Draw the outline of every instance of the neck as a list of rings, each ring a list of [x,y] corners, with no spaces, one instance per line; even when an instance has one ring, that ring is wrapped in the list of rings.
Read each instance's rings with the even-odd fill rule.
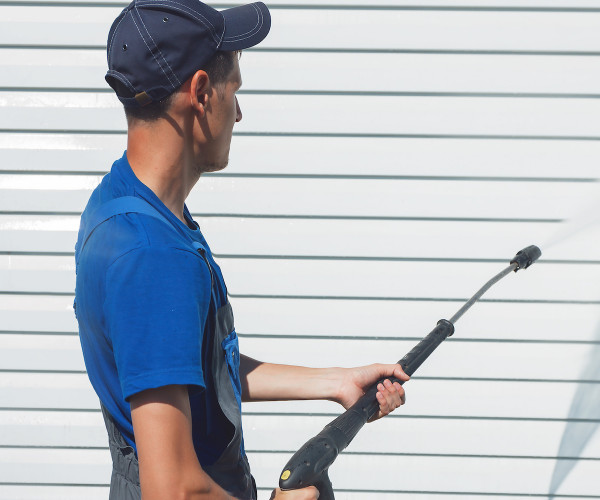
[[[162,123],[143,124],[130,127],[128,132],[127,157],[130,165],[137,178],[154,192],[173,214],[185,223],[183,212],[185,200],[200,176],[195,170],[191,153],[187,147],[180,128],[166,122]]]

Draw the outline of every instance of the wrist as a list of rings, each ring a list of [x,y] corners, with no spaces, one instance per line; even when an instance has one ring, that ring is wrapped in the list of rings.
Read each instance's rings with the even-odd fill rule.
[[[344,398],[344,384],[347,378],[348,368],[333,367],[326,369],[327,373],[323,376],[326,381],[326,396],[324,399],[341,404]]]

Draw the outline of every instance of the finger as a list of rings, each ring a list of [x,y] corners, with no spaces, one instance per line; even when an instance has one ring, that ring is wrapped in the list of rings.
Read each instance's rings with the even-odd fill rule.
[[[297,490],[291,490],[283,491],[279,488],[274,489],[271,496],[271,500],[277,500],[287,498],[295,500],[316,500],[319,498],[320,494],[317,488],[313,486],[308,487]]]
[[[379,372],[380,377],[395,377],[403,381],[409,380],[410,378],[402,369],[401,365],[397,364],[380,364],[374,365]]]
[[[376,395],[377,400],[379,404],[379,409],[378,418],[380,418],[389,414],[390,410],[389,405],[388,407],[388,402],[383,392],[378,392]]]
[[[390,382],[386,380],[383,384],[385,388],[377,393],[383,397],[378,399],[380,403],[380,411],[384,414],[388,414],[400,405],[400,399],[397,392]]]
[[[406,401],[406,397],[404,389],[399,383],[396,382],[393,384],[397,391],[400,396],[401,404],[402,405],[404,405]]]
[[[401,406],[402,402],[402,398],[400,393],[397,389],[396,386],[386,379],[384,382],[385,389],[387,390],[383,393],[386,398],[390,412],[397,408],[397,407]]]
[[[401,366],[402,365],[397,364],[392,366],[394,366],[393,376],[394,376],[399,379],[404,381],[408,381],[410,378],[403,370]]]

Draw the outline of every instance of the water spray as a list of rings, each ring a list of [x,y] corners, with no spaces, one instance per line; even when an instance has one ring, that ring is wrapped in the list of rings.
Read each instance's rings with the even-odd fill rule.
[[[319,500],[334,500],[334,493],[328,474],[329,468],[338,456],[350,443],[363,426],[376,415],[379,409],[379,403],[376,398],[378,384],[383,382],[383,379],[371,386],[361,398],[344,413],[325,426],[323,430],[304,444],[288,462],[281,473],[279,485],[282,490],[294,490],[314,485],[320,492]],[[454,333],[454,324],[487,290],[501,279],[512,272],[528,268],[541,256],[541,250],[534,244],[519,251],[511,261],[509,266],[490,280],[448,320],[440,319],[435,328],[398,362],[406,374],[411,376],[443,341]],[[388,378],[392,383],[397,382],[403,385],[404,381],[394,378]]]

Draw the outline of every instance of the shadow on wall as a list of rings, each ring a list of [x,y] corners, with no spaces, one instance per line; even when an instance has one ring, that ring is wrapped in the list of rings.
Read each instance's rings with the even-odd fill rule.
[[[580,379],[589,382],[580,384],[576,392],[568,414],[568,421],[560,444],[557,456],[571,458],[557,460],[550,483],[549,500],[553,499],[559,488],[576,464],[577,460],[599,426],[598,415],[600,407],[600,344],[596,344],[592,349],[587,364],[582,373]],[[600,323],[596,330],[595,340],[600,341]],[[593,420],[588,422],[584,422],[580,420]],[[573,418],[580,421],[572,421]]]

